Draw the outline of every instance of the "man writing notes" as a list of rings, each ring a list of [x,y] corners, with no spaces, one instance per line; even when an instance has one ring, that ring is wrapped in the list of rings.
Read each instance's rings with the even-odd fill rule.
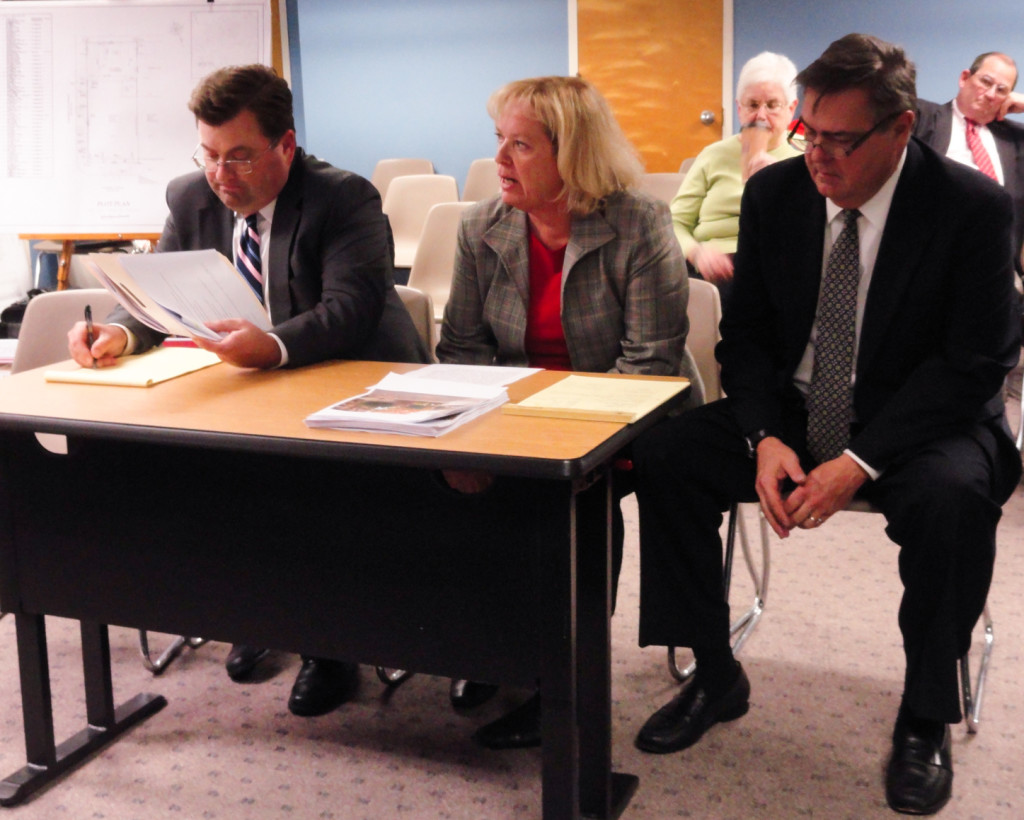
[[[996,523],[1022,469],[1004,417],[1000,387],[1017,356],[1019,341],[1014,312],[1010,198],[996,183],[910,138],[916,109],[915,70],[899,47],[855,33],[836,41],[797,78],[804,91],[801,136],[789,135],[804,156],[776,163],[750,178],[743,197],[732,303],[722,322],[718,354],[726,398],[669,420],[639,439],[634,446],[641,547],[641,644],[692,647],[697,673],[673,700],[650,717],[635,739],[640,749],[662,754],[690,747],[714,724],[740,718],[749,708],[750,682],[729,648],[729,607],[722,594],[721,514],[734,501],[758,501],[771,528],[783,539],[795,528],[821,528],[859,492],[885,514],[888,534],[898,546],[898,571],[905,590],[898,614],[907,665],[886,774],[886,799],[897,812],[932,814],[950,798],[952,780],[949,724],[960,720],[957,666],[986,600],[994,560]]]
[[[201,170],[173,180],[166,189],[169,213],[157,251],[216,249],[235,262],[266,308],[273,328],[266,333],[247,321],[231,317],[208,324],[224,336],[218,341],[195,341],[234,366],[260,368],[292,367],[333,359],[428,362],[429,357],[393,285],[393,242],[377,191],[368,181],[304,153],[296,144],[291,93],[285,81],[264,65],[221,68],[202,80],[188,103],[197,121],[199,144],[192,158]],[[90,348],[84,321],[69,331],[69,352],[81,366],[110,366],[122,355],[141,352],[161,342],[162,336],[118,308],[104,324],[96,324]],[[294,714],[309,716],[333,710],[353,693],[357,679],[356,664],[305,657],[288,704]],[[233,680],[248,678],[267,650],[239,643],[232,647],[225,666]]]

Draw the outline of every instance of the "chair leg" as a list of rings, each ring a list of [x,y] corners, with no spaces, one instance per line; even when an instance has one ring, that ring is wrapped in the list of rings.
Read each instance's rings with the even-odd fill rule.
[[[983,646],[976,681],[972,690],[970,663],[970,652],[964,654],[960,661],[960,672],[963,708],[966,726],[968,733],[973,735],[977,732],[980,722],[983,695],[989,664],[994,643],[994,632],[992,619],[987,604],[983,611],[982,619],[984,630]]]
[[[143,665],[155,675],[161,674],[166,668],[178,655],[184,647],[198,648],[207,641],[203,638],[180,636],[174,638],[170,644],[156,659],[152,659],[148,641],[148,634],[146,630],[139,630],[139,647]]]
[[[723,595],[728,601],[737,532],[747,569],[754,588],[754,600],[750,607],[739,616],[730,626],[730,636],[734,655],[739,652],[758,624],[763,614],[766,603],[770,565],[770,533],[767,523],[759,513],[759,533],[761,545],[761,556],[760,571],[754,560],[744,518],[737,504],[733,504],[729,511],[727,534],[723,566]],[[675,647],[668,647],[668,669],[676,680],[682,682],[690,678],[696,671],[696,664],[692,662],[683,669],[677,660]]]
[[[413,675],[413,672],[406,670],[396,669],[377,666],[376,671],[377,675],[381,682],[390,687],[394,687],[399,685]]]

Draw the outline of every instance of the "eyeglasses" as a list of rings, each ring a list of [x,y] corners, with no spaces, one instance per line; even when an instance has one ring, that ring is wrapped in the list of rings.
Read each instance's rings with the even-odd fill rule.
[[[829,134],[816,132],[808,127],[801,117],[787,137],[788,144],[795,150],[805,153],[809,153],[815,148],[820,148],[828,157],[837,158],[843,156],[848,157],[858,148],[873,134],[899,116],[903,112],[893,112],[880,120],[869,130],[859,135],[842,133]],[[803,132],[798,134],[802,126]]]
[[[248,175],[253,173],[255,164],[266,154],[278,145],[279,140],[274,140],[270,145],[256,156],[249,159],[235,159],[219,160],[205,154],[202,145],[198,146],[192,156],[193,161],[197,167],[209,173],[215,173],[221,165],[227,170],[240,175]]]
[[[785,108],[786,103],[779,100],[773,99],[764,102],[753,100],[744,100],[740,102],[740,106],[749,113],[756,114],[763,106],[769,112],[773,113]]]
[[[995,79],[988,75],[974,74],[974,78],[986,93],[994,90],[996,96],[1002,98],[1008,96],[1011,90],[1006,84],[998,83]]]

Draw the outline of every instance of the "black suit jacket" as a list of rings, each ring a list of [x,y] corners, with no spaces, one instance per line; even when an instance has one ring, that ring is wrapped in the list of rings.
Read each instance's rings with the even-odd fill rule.
[[[338,169],[297,149],[287,182],[277,198],[271,227],[268,306],[273,329],[288,350],[290,367],[331,359],[426,362],[430,359],[393,284],[393,241],[377,190],[363,177]],[[172,180],[167,189],[168,216],[157,251],[216,249],[232,260],[233,213],[212,192],[201,170]],[[137,322],[122,310],[110,317],[133,330],[143,349],[161,341],[161,335]]]
[[[1024,245],[1024,128],[1018,123],[1004,120],[991,122],[987,126],[994,137],[1004,177],[1004,185],[1013,200],[1014,216],[1014,262],[1021,272],[1021,250]],[[945,155],[950,144],[953,115],[952,101],[942,104],[919,99],[914,131],[916,136],[940,154]]]
[[[851,442],[851,450],[874,468],[883,469],[902,454],[950,434],[967,433],[980,424],[993,432],[995,456],[1020,462],[1004,418],[1001,390],[1005,374],[1017,363],[1020,333],[1015,319],[1009,198],[1000,186],[971,169],[943,157],[912,139],[885,225],[867,298],[858,353],[853,406],[861,428]],[[807,344],[815,315],[823,263],[826,200],[817,192],[802,157],[773,164],[750,179],[744,191],[732,300],[721,324],[722,339],[717,350],[725,390],[744,434],[764,428],[787,438],[795,426],[805,433],[803,402],[791,379]]]

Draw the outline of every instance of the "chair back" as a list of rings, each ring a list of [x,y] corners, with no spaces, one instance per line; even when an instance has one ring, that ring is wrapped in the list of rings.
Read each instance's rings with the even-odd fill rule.
[[[705,402],[712,402],[722,397],[719,366],[714,354],[715,346],[720,339],[719,326],[722,311],[720,297],[717,287],[706,281],[690,278],[688,282],[689,294],[687,313],[689,321],[689,329],[687,337],[687,346],[695,360],[704,385]]]
[[[645,173],[641,180],[640,189],[654,197],[668,203],[674,199],[679,190],[685,175],[681,173],[665,172],[661,173]]]
[[[693,164],[695,160],[695,157],[688,157],[681,161],[679,169],[679,173],[685,175]]]
[[[500,192],[500,186],[496,161],[492,158],[480,158],[472,161],[468,170],[461,197],[462,201],[470,202],[483,200],[492,197]]]
[[[74,289],[43,293],[31,299],[27,306],[19,333],[16,351],[11,371],[15,373],[69,359],[67,333],[75,323],[82,320],[85,307],[89,305],[97,322],[102,322],[104,317],[116,306],[117,301],[106,289]]]
[[[449,202],[436,204],[429,211],[409,274],[408,285],[429,294],[433,304],[435,320],[440,323],[449,297],[453,275],[459,225],[463,214],[472,202]]]
[[[383,202],[392,179],[397,176],[415,174],[434,174],[433,164],[430,160],[418,158],[395,158],[393,159],[383,159],[378,161],[372,174],[371,182],[377,189]]]
[[[395,289],[412,319],[416,330],[432,357],[435,344],[434,329],[435,324],[433,307],[430,295],[412,287],[395,285]]]
[[[452,176],[432,174],[397,176],[391,182],[383,202],[383,211],[388,217],[394,237],[396,268],[410,268],[430,209],[438,203],[459,201],[456,179]]]

